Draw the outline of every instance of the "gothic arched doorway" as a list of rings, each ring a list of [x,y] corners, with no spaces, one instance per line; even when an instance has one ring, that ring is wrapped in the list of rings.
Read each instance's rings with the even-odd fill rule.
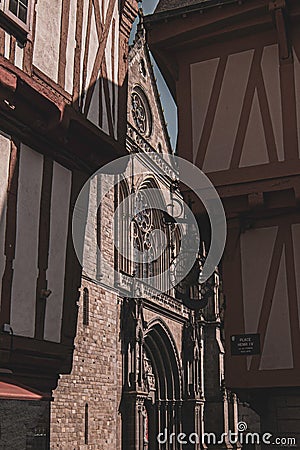
[[[182,430],[181,408],[182,390],[181,374],[178,354],[175,343],[169,330],[162,320],[158,319],[152,321],[148,324],[144,321],[142,303],[140,299],[127,299],[123,306],[123,310],[128,309],[127,314],[123,312],[123,317],[135,317],[136,330],[132,332],[132,339],[123,342],[123,394],[120,409],[122,416],[122,450],[178,450],[176,445],[169,442],[159,443],[157,439],[158,434],[167,430],[168,437],[172,432],[177,436]],[[128,333],[128,320],[125,324]]]
[[[155,321],[150,325],[148,330],[145,335],[144,343],[145,375],[147,380],[148,396],[144,401],[145,411],[146,430],[148,438],[148,449],[146,445],[143,450],[152,450],[175,449],[175,447],[168,442],[164,444],[158,442],[157,437],[159,433],[163,433],[167,428],[167,436],[174,432],[176,436],[182,431],[181,422],[181,380],[177,350],[170,333],[165,324],[161,321]]]

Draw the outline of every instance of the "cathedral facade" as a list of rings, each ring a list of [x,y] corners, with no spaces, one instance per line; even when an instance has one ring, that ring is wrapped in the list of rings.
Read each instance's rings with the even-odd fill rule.
[[[164,211],[167,204],[175,204],[182,197],[175,182],[177,169],[169,162],[172,153],[141,17],[135,40],[129,52],[127,130],[126,147],[133,160],[129,160],[126,179],[117,183],[115,189],[108,191],[99,204],[99,192],[107,181],[96,177],[89,184],[89,200],[86,208],[85,233],[83,253],[83,272],[72,374],[61,375],[51,408],[51,449],[89,448],[93,449],[146,450],[180,448],[228,448],[230,442],[217,443],[222,434],[236,429],[238,418],[237,397],[225,389],[223,333],[224,300],[221,294],[219,274],[215,272],[210,281],[211,286],[206,303],[200,311],[192,311],[183,304],[172,287],[166,293],[146,283],[139,285],[140,295],[134,298],[131,287],[135,280],[160,272],[169,265],[179,250],[180,242]],[[163,245],[159,238],[153,243],[148,237],[152,229],[161,231],[167,238],[167,246],[164,252],[150,263],[136,261],[116,252],[114,246],[116,233],[133,252],[147,248],[150,252]],[[115,223],[113,219],[117,206],[129,196],[134,196],[135,203],[148,196],[151,206],[151,192],[162,193],[162,197],[154,199],[155,211],[143,210],[135,214],[133,229],[127,227],[126,209]],[[216,440],[205,442],[205,433],[215,433]],[[112,276],[117,277],[117,282],[110,283]],[[104,260],[112,262],[110,267]]]

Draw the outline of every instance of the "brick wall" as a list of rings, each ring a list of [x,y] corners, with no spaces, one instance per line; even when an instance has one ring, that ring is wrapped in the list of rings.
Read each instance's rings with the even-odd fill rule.
[[[77,335],[76,339],[72,375],[61,376],[58,387],[54,393],[54,401],[51,408],[51,449],[77,450],[86,449],[108,450],[120,448],[120,418],[118,413],[121,391],[121,360],[119,338],[119,307],[117,294],[108,292],[94,283],[83,280],[82,287],[89,289],[89,325],[83,325],[83,295],[80,299]],[[88,403],[88,444],[85,444],[85,407]]]

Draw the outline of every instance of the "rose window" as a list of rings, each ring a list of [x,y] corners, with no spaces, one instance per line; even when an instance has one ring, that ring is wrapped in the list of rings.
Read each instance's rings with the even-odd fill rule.
[[[140,134],[144,135],[149,136],[151,132],[151,114],[149,106],[146,98],[142,90],[137,87],[133,92],[131,97],[132,113],[135,124]]]

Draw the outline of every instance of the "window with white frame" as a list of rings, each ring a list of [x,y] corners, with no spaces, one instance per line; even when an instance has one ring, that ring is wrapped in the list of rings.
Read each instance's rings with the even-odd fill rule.
[[[30,0],[9,0],[9,6],[8,4],[9,11],[13,14],[21,21],[25,24],[27,23],[28,11],[28,1]]]
[[[23,33],[23,37],[28,34],[31,28],[31,23],[33,4],[33,0],[0,0],[1,18],[1,25],[18,38],[22,38],[21,37]]]

